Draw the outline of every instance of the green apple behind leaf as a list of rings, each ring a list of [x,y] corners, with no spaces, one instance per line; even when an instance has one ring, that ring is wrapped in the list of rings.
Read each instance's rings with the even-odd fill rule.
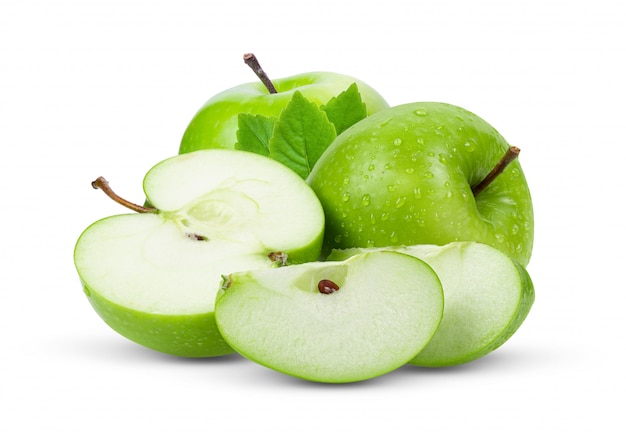
[[[429,265],[418,259],[405,254],[384,251],[360,254],[341,262],[317,262],[266,270],[251,271],[230,274],[216,300],[215,315],[219,330],[227,342],[242,355],[270,368],[306,380],[337,383],[366,380],[394,370],[412,359],[430,340],[440,323],[443,310],[443,296],[440,281]]]
[[[147,197],[156,208],[146,208],[127,202],[113,193],[105,179],[100,178],[94,183],[117,201],[141,213],[112,216],[95,222],[82,233],[75,247],[75,265],[92,306],[113,329],[135,342],[165,353],[190,357],[216,356],[233,352],[217,331],[214,315],[214,302],[224,274],[251,269],[269,268],[286,263],[299,263],[318,260],[322,241],[324,218],[321,206],[314,193],[302,179],[278,162],[252,153],[221,149],[211,149],[173,157],[158,164],[145,175],[144,188]]]
[[[420,366],[436,367],[457,365],[469,362],[489,354],[509,339],[518,329],[528,315],[535,298],[534,288],[530,276],[523,267],[505,254],[490,246],[474,242],[456,242],[444,246],[420,245],[392,248],[335,250],[328,258],[332,260],[344,260],[354,255],[381,250],[390,250],[411,255],[421,259],[432,267],[441,281],[444,294],[444,312],[440,326],[428,345],[408,363]]]
[[[311,72],[269,81],[258,64],[252,68],[257,72],[261,71],[265,80],[243,84],[224,91],[210,98],[194,116],[184,133],[180,146],[179,153],[185,153],[206,148],[235,148],[240,113],[276,119],[291,100],[295,92],[300,92],[306,99],[319,107],[331,105],[333,120],[338,132],[361,118],[352,118],[353,113],[340,105],[333,108],[330,101],[355,84],[366,109],[366,115],[372,114],[388,107],[387,103],[377,91],[362,81],[347,75],[329,72]],[[246,59],[257,59],[247,54]],[[276,92],[272,92],[268,85],[273,86]]]
[[[528,264],[532,252],[534,220],[530,192],[519,161],[514,159],[519,149],[510,146],[500,134],[484,120],[465,109],[444,103],[425,102],[401,105],[377,113],[361,121],[341,134],[321,156],[307,180],[318,195],[326,213],[326,230],[325,249],[423,244],[445,244],[456,241],[477,241],[491,245],[505,252],[524,265]]]

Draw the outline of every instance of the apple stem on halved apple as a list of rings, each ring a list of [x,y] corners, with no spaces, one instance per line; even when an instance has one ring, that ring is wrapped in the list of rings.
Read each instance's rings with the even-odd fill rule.
[[[129,209],[134,211],[138,213],[156,213],[158,209],[146,207],[133,203],[122,198],[113,191],[109,185],[108,181],[103,177],[101,176],[94,180],[91,184],[94,189],[100,189],[108,196],[114,201]]]
[[[475,197],[497,178],[496,177],[500,175],[509,164],[517,158],[520,152],[519,148],[514,146],[510,146],[507,150],[503,157],[498,161],[494,167],[480,183],[472,187],[472,191]]]
[[[339,290],[340,288],[336,283],[330,280],[326,279],[323,279],[318,282],[318,289],[320,293],[325,294],[331,294]]]
[[[250,53],[246,53],[243,57],[244,61],[255,73],[271,94],[275,94],[278,93],[274,85],[265,72],[261,66],[258,60],[254,54]]]

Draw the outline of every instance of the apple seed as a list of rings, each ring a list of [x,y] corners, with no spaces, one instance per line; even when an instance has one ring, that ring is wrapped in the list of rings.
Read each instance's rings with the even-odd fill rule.
[[[193,233],[186,233],[185,236],[193,240],[200,241],[208,241],[208,237]]]
[[[330,280],[326,279],[323,279],[318,282],[318,290],[323,294],[331,294],[339,290],[340,287],[337,284]]]

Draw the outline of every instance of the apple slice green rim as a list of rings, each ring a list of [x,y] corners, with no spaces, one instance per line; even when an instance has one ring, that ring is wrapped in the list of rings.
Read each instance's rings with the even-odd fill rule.
[[[408,363],[412,365],[428,367],[452,366],[467,363],[487,355],[502,345],[517,331],[528,315],[535,298],[534,288],[530,276],[524,267],[504,253],[490,246],[475,242],[456,242],[444,246],[426,245],[367,249],[359,248],[332,251],[329,260],[343,260],[355,254],[370,250],[392,250],[420,258],[430,265],[438,275],[443,287],[445,302],[443,318],[437,332],[427,346]]]
[[[268,158],[250,153],[232,150],[212,149],[172,157],[154,166],[145,176],[144,187],[147,198],[157,209],[143,208],[140,213],[111,216],[93,223],[80,236],[75,246],[74,262],[88,299],[96,311],[110,327],[129,339],[158,351],[185,357],[207,357],[233,353],[217,330],[214,317],[214,302],[223,274],[251,269],[272,268],[280,265],[318,260],[323,236],[324,216],[317,197],[304,181],[283,165]],[[106,184],[100,179],[98,185],[105,188]]]
[[[443,311],[443,295],[439,279],[432,269],[422,261],[409,255],[390,252],[362,253],[343,262],[317,262],[266,270],[234,273],[225,278],[223,289],[218,292],[215,311],[218,328],[228,344],[243,356],[273,370],[309,381],[332,383],[342,383],[366,380],[388,373],[406,364],[429,342],[439,325]]]

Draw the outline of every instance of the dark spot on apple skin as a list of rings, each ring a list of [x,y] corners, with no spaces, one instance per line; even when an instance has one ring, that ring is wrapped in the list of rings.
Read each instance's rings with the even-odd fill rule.
[[[318,282],[318,289],[320,293],[325,294],[331,294],[339,290],[340,288],[337,284],[332,281],[325,279],[323,279]]]

